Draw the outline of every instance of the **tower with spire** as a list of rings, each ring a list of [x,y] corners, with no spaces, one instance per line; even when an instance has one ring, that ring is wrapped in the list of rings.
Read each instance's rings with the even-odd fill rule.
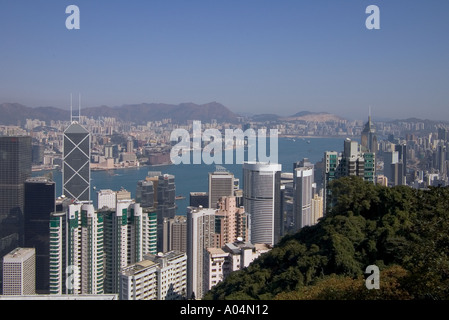
[[[369,112],[368,121],[365,125],[363,130],[361,134],[361,142],[362,152],[369,152],[376,153],[378,149],[376,130],[375,126],[372,121],[371,116],[371,107],[369,107]]]
[[[78,116],[73,116],[72,105],[72,96],[71,98],[71,123],[68,128],[64,131],[63,150],[63,169],[62,173],[63,191],[63,195],[64,195],[77,201],[90,201],[90,151],[91,139],[89,131],[80,124],[80,114],[81,96],[79,99],[79,105]]]

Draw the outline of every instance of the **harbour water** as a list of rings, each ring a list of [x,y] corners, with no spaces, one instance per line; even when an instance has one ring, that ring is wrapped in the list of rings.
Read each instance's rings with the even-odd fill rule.
[[[101,189],[109,189],[117,191],[123,188],[131,192],[131,196],[135,197],[137,181],[144,179],[147,175],[149,171],[159,171],[163,174],[170,174],[175,175],[176,195],[186,197],[176,201],[177,207],[177,214],[184,215],[189,204],[189,196],[190,192],[207,192],[208,186],[208,173],[217,170],[214,164],[210,165],[204,164],[187,164],[156,166],[145,166],[134,168],[127,168],[104,171],[91,171],[91,198],[96,208],[96,192]],[[321,161],[325,151],[343,151],[343,146],[344,138],[279,138],[278,143],[278,161],[282,166],[282,172],[292,172],[294,162],[307,158],[313,163]],[[236,178],[240,178],[240,187],[242,187],[242,164],[221,164],[226,170],[234,174]],[[56,196],[62,195],[62,176],[59,170],[52,171],[53,179],[56,183]],[[33,172],[33,177],[50,173],[42,171],[40,172]]]

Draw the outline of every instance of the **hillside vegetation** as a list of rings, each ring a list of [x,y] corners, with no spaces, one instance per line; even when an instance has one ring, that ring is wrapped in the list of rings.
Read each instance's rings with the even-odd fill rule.
[[[355,177],[345,177],[332,182],[332,207],[324,218],[316,225],[304,228],[295,234],[286,236],[269,252],[259,257],[247,268],[233,273],[206,294],[205,299],[400,299],[449,299],[449,188],[431,188],[427,190],[418,190],[403,186],[391,188],[376,186]],[[368,290],[365,285],[365,270],[367,266],[375,264],[380,268],[380,289]]]

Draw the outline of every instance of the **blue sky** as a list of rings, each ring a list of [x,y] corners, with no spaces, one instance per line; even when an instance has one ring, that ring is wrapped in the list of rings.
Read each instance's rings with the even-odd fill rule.
[[[1,0],[0,8],[0,102],[16,102],[31,106],[52,106],[68,108],[71,94],[81,93],[83,107],[151,102],[173,103],[192,102],[200,104],[215,101],[220,102],[235,112],[290,114],[305,110],[330,112],[350,118],[365,119],[370,105],[375,118],[405,118],[413,116],[421,118],[449,120],[449,2],[445,0],[368,0],[277,0],[147,0],[143,1],[105,0]],[[369,30],[365,28],[366,7],[373,4],[380,8],[380,30]],[[72,3],[80,8],[80,30],[66,30],[66,7]]]

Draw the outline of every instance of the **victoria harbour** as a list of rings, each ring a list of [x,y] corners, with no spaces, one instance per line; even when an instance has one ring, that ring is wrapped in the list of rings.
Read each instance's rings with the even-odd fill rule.
[[[203,163],[201,164],[187,164],[152,166],[144,166],[133,168],[128,168],[109,170],[91,171],[91,198],[95,207],[97,206],[96,191],[103,189],[109,189],[117,191],[123,188],[130,192],[132,198],[134,198],[136,189],[137,181],[145,179],[149,171],[161,172],[163,174],[170,174],[175,176],[176,192],[176,196],[182,196],[182,198],[176,201],[178,215],[184,215],[189,204],[189,196],[190,192],[207,192],[208,188],[208,173],[217,170],[217,166],[213,164],[209,165]],[[292,172],[294,162],[307,158],[313,163],[321,161],[325,151],[342,151],[344,138],[279,138],[278,145],[278,159],[280,164],[282,164],[282,172]],[[240,179],[240,188],[242,188],[242,164],[220,164],[219,166],[234,174],[235,177]],[[59,170],[50,171],[56,184],[56,196],[60,196],[62,192],[61,185],[62,174]],[[47,175],[49,171],[32,172],[34,176]]]

